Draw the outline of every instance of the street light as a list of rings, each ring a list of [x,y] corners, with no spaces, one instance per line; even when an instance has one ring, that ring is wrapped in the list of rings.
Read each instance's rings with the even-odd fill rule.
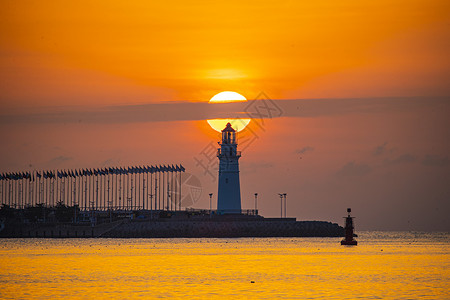
[[[212,197],[213,193],[211,193],[209,194],[210,200],[210,217],[211,219],[212,209]]]
[[[284,196],[285,206],[284,205],[285,212],[284,210],[285,214],[284,212],[285,218],[287,217],[286,214],[286,206],[287,208],[286,198],[287,194],[285,193],[282,195]]]
[[[284,194],[280,193],[279,192],[280,200],[281,207],[280,209],[281,219],[283,216],[283,198]]]
[[[255,198],[255,215],[257,215],[257,199],[258,193],[256,193],[254,194]]]

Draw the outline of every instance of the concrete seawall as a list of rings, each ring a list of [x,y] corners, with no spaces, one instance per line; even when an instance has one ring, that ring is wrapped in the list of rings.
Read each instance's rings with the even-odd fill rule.
[[[193,238],[204,237],[226,238],[227,237],[342,237],[345,231],[339,225],[328,222],[316,221],[231,221],[220,222],[200,221],[191,221],[164,222],[158,221],[138,221],[123,223],[112,230],[104,233],[101,237],[126,238],[156,238],[179,237]]]
[[[220,221],[202,220],[126,220],[100,224],[95,226],[76,224],[9,224],[0,233],[0,237],[7,238],[94,238],[98,237],[113,238],[189,238],[212,237],[218,238],[237,237],[343,237],[344,229],[337,224],[321,221],[301,221],[277,219],[249,220],[224,220]]]

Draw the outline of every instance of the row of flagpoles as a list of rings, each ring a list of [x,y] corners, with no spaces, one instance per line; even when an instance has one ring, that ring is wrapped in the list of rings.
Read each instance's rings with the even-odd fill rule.
[[[96,169],[66,170],[51,170],[0,174],[1,190],[1,204],[20,209],[40,205],[51,207],[58,205],[77,206],[82,210],[134,210],[138,209],[155,210],[181,210],[181,173],[186,171],[182,165],[159,166],[115,167]]]

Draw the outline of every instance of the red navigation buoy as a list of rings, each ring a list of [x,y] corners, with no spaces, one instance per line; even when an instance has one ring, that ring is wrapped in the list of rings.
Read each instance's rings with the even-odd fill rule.
[[[351,210],[351,208],[347,208],[348,215],[349,216],[345,217],[346,221],[345,228],[345,239],[341,241],[341,245],[357,245],[357,241],[353,239],[354,233],[353,217],[350,216]]]

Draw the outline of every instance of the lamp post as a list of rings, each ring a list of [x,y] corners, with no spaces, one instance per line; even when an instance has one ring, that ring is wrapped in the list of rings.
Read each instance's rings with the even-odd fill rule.
[[[258,193],[256,193],[254,194],[255,198],[255,215],[257,215],[257,199]]]
[[[280,203],[281,207],[280,209],[281,219],[283,216],[283,194],[281,193],[279,193],[280,199]]]
[[[210,217],[211,219],[212,209],[212,197],[213,193],[211,193],[209,194],[210,200]]]
[[[284,208],[284,212],[285,218],[287,217],[286,214],[286,206],[287,208],[286,198],[287,194],[285,193],[283,194],[284,198],[284,202],[285,202]]]

